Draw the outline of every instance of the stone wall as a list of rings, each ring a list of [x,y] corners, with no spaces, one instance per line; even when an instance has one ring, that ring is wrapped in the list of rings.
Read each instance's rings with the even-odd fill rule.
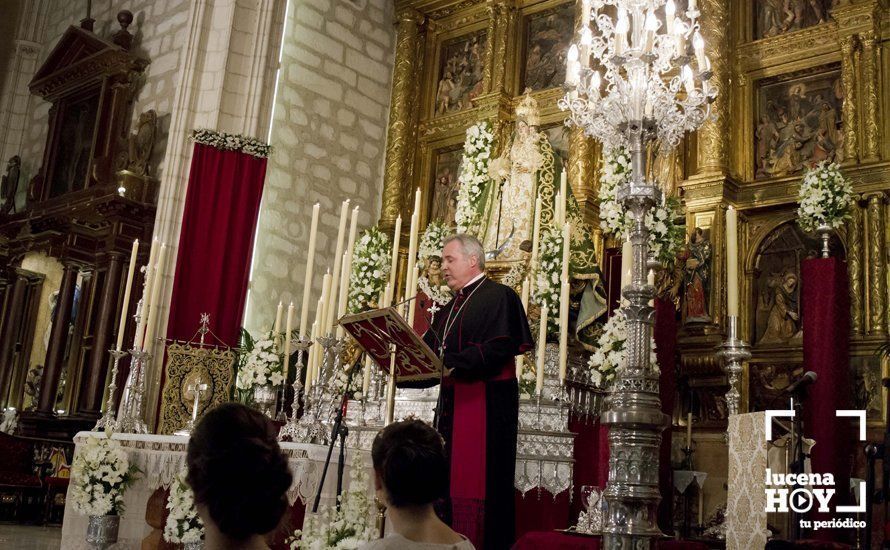
[[[324,0],[289,0],[271,138],[275,151],[271,158],[260,213],[251,284],[244,324],[251,332],[272,326],[277,301],[294,301],[299,308],[305,271],[312,204],[321,203],[314,286],[318,294],[323,272],[333,265],[340,203],[347,198],[361,207],[360,230],[376,222],[379,212],[395,38],[391,0],[347,0],[336,2]],[[311,308],[314,314],[316,293]]]

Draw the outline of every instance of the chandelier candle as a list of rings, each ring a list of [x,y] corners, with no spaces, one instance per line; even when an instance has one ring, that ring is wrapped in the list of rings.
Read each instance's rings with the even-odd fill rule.
[[[661,433],[670,420],[660,410],[658,371],[650,364],[653,307],[648,304],[655,291],[647,282],[649,230],[645,222],[647,215],[663,196],[656,181],[646,181],[648,147],[656,147],[661,154],[676,148],[685,133],[701,126],[707,118],[716,93],[706,82],[712,77],[697,19],[700,15],[694,0],[689,0],[687,12],[679,14],[671,0],[582,0],[582,22],[589,21],[591,26],[581,25],[567,59],[566,95],[558,101],[560,108],[569,112],[568,122],[601,142],[606,153],[624,148],[631,157],[631,178],[617,191],[617,198],[631,215],[632,225],[628,232],[629,243],[623,247],[623,267],[630,266],[630,278],[622,268],[622,293],[627,329],[627,365],[618,372],[601,418],[609,428],[610,467],[608,482],[603,494],[605,525],[603,529],[603,549],[650,549],[661,534],[656,522],[659,499],[658,470]],[[580,56],[580,48],[589,48],[590,57]]]

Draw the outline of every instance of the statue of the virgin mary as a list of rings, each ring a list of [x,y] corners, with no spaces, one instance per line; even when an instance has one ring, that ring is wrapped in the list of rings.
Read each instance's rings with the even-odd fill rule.
[[[491,187],[478,234],[485,248],[490,268],[495,271],[519,273],[519,280],[527,273],[533,236],[536,196],[542,199],[541,229],[554,224],[555,204],[562,165],[546,135],[538,129],[540,122],[537,102],[528,88],[515,109],[516,125],[514,134],[500,156],[490,161],[488,169]],[[583,344],[586,340],[594,321],[607,311],[590,228],[582,219],[577,202],[569,189],[566,204],[566,218],[572,226],[570,275],[573,281],[572,290],[573,302],[578,305],[575,333]]]

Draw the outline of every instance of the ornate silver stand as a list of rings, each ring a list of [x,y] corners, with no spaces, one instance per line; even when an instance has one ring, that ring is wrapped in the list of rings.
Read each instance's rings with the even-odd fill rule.
[[[726,395],[727,409],[730,415],[739,414],[740,395],[739,386],[742,370],[742,363],[751,358],[750,346],[739,338],[738,316],[727,316],[728,332],[727,339],[721,347],[720,355],[724,360],[730,388]]]
[[[303,385],[302,380],[304,365],[304,356],[308,356],[308,352],[311,347],[312,343],[311,339],[304,337],[299,337],[292,340],[292,347],[297,355],[295,378],[293,385],[294,394],[291,406],[292,412],[288,421],[281,429],[278,436],[279,441],[289,440],[296,441],[299,433],[298,417],[298,413],[300,405],[300,396],[303,390]]]
[[[821,252],[822,254],[821,258],[829,258],[830,256],[829,242],[830,240],[832,229],[830,225],[824,224],[820,224],[816,229],[816,231],[820,236],[822,244],[822,248]]]
[[[93,431],[98,431],[103,430],[112,431],[116,431],[116,410],[114,402],[114,396],[116,388],[116,382],[119,365],[120,360],[127,355],[127,351],[111,349],[109,352],[113,359],[113,363],[110,378],[110,384],[108,390],[108,397],[106,406],[106,410],[93,429]]]
[[[339,357],[342,347],[334,336],[329,335],[315,339],[323,348],[323,357],[318,378],[314,382],[311,388],[307,388],[305,399],[304,413],[297,423],[295,440],[309,443],[326,444],[328,436],[328,429],[325,423],[329,418],[333,403],[330,387],[333,383],[332,376],[336,371],[335,363],[339,363]]]
[[[603,494],[605,523],[603,530],[604,549],[648,549],[661,532],[657,524],[657,509],[660,498],[658,472],[661,432],[668,424],[668,419],[661,409],[659,394],[659,376],[650,364],[650,350],[655,310],[648,305],[654,294],[654,288],[647,284],[648,232],[645,224],[646,213],[661,200],[661,192],[657,187],[645,181],[645,150],[643,142],[643,121],[634,121],[628,127],[633,180],[618,191],[618,198],[632,214],[634,222],[630,237],[633,247],[632,276],[630,285],[622,289],[622,293],[629,303],[623,310],[627,320],[627,366],[618,373],[612,392],[606,399],[602,422],[609,425],[609,444],[610,454],[608,482]]]
[[[138,349],[134,349],[129,352],[132,358],[130,371],[116,425],[118,432],[127,433],[148,434],[148,429],[142,418],[145,368],[152,358],[151,354]]]

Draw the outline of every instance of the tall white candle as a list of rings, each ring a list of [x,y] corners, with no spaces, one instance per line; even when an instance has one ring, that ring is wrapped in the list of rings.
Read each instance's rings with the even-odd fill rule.
[[[405,299],[416,298],[417,294],[417,284],[419,277],[419,268],[415,265],[412,271],[410,290]],[[413,327],[417,300],[413,299],[409,302],[408,315],[407,319],[409,326]]]
[[[557,192],[554,203],[554,215],[553,224],[558,227],[562,226],[562,216],[560,210],[562,201],[561,196],[559,192]]]
[[[150,307],[146,328],[145,338],[143,342],[143,351],[149,351],[152,347],[155,334],[157,329],[158,307],[157,307],[161,285],[160,280],[162,271],[165,264],[165,260],[167,253],[167,248],[166,244],[161,244],[157,259],[156,264],[152,271],[152,277],[154,280],[150,300],[153,305]]]
[[[541,308],[539,329],[537,345],[536,382],[535,391],[537,395],[541,395],[543,387],[547,328],[548,314],[548,306],[544,304]]]
[[[336,324],[345,313],[348,298],[350,258],[348,250],[343,253],[341,273],[339,288],[339,294],[334,322]],[[337,330],[337,337],[342,339],[344,331],[342,327],[338,325]]]
[[[624,240],[622,247],[621,272],[621,284],[622,294],[625,287],[631,284],[632,274],[633,252],[633,248],[632,243],[628,240]]]
[[[726,250],[727,258],[726,262],[727,270],[727,314],[730,316],[738,316],[738,244],[737,221],[737,210],[729,206],[726,213]]]
[[[569,276],[571,244],[571,225],[566,221],[563,226],[563,244],[562,267],[561,279],[568,280]]]
[[[655,283],[655,270],[649,269],[647,275],[647,285],[654,287]],[[654,294],[653,298],[649,300],[649,306],[654,308]]]
[[[408,297],[410,290],[411,277],[416,261],[416,257],[419,227],[419,212],[415,212],[412,216],[411,221],[407,262],[404,294],[406,299]]]
[[[529,297],[530,291],[530,278],[527,276],[523,281],[521,291],[521,300],[523,309],[527,314],[528,308]],[[517,379],[521,379],[524,366],[525,354],[520,354],[515,358],[516,368],[516,373]]]
[[[563,279],[561,284],[560,303],[560,329],[559,352],[559,374],[560,384],[565,381],[567,370],[567,346],[569,330],[568,322],[569,306],[569,291],[570,287],[568,279]]]
[[[393,351],[390,355],[389,378],[387,389],[386,416],[386,424],[389,425],[394,421],[394,411],[395,389],[395,354]]]
[[[275,319],[273,327],[274,338],[277,340],[281,331],[281,325],[283,310],[283,305],[281,301],[278,302]]]
[[[154,238],[152,244],[149,254],[149,260],[145,268],[143,280],[142,306],[139,319],[137,325],[136,333],[134,337],[134,344],[133,349],[142,349],[144,333],[150,306],[150,299],[153,279],[152,275],[152,271],[155,264],[159,247],[157,238]]]
[[[325,336],[329,333],[331,315],[330,304],[330,296],[332,289],[332,274],[328,270],[323,279],[323,283],[321,315],[321,322],[319,326],[319,336]]]
[[[367,399],[370,385],[372,362],[370,355],[366,355],[364,362],[363,373],[362,394],[363,398]]]
[[[139,241],[137,238],[133,243],[131,253],[121,310],[119,325],[115,349],[119,351],[122,350],[123,340],[125,330],[133,280],[134,277],[139,245]]]
[[[360,206],[355,206],[352,212],[350,220],[350,226],[347,249],[351,257],[352,253],[353,255],[354,247],[357,235],[357,226],[360,210]]]
[[[306,337],[309,331],[308,320],[310,299],[314,264],[315,250],[319,217],[320,206],[317,202],[313,207],[308,248],[308,256],[304,278],[303,293],[300,317],[300,335],[301,339]]]
[[[330,317],[329,323],[331,323],[337,312],[337,308],[339,293],[339,286],[343,264],[343,252],[346,241],[348,216],[349,212],[349,198],[341,203],[341,210],[339,222],[334,263],[332,274],[332,285],[331,292],[328,298],[331,302]]]
[[[391,288],[395,288],[398,264],[399,250],[402,221],[401,215],[399,215],[396,220],[393,236],[393,244],[391,258],[389,285]],[[388,307],[391,304],[387,302],[384,305]]]
[[[284,336],[284,366],[283,370],[284,374],[284,383],[286,383],[289,369],[289,363],[291,348],[291,341],[293,328],[294,310],[295,310],[293,302],[290,302],[287,313],[286,324],[286,328]]]
[[[563,168],[560,175],[560,218],[559,223],[561,224],[565,223],[567,215],[567,198],[568,194],[567,185],[567,177],[566,170]]]

